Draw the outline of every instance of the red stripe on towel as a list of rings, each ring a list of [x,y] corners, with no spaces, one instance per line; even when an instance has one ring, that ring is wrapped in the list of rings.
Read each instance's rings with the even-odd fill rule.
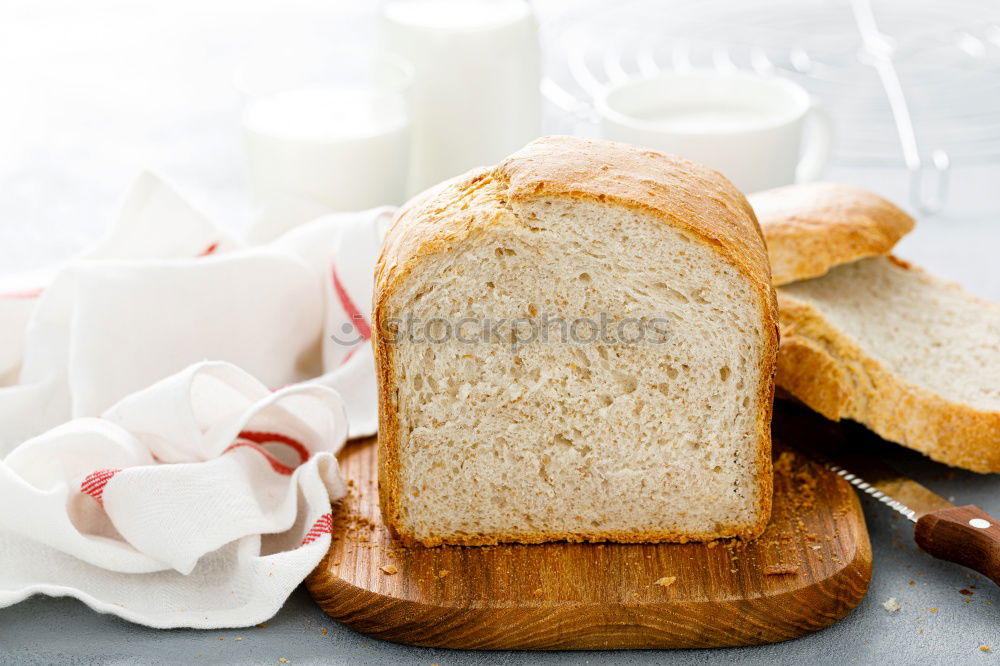
[[[371,332],[370,327],[360,310],[356,306],[340,280],[335,266],[331,265],[331,271],[333,286],[336,294],[345,312],[349,317],[355,328],[365,341],[369,340],[371,336]]]
[[[239,433],[238,437],[258,444],[271,443],[281,443],[287,445],[297,452],[302,463],[306,462],[310,457],[310,452],[307,447],[297,440],[291,437],[280,433],[257,431],[243,431]]]
[[[328,513],[319,517],[313,525],[302,541],[300,547],[307,545],[315,541],[323,535],[328,534],[332,532],[332,514]]]
[[[284,475],[290,475],[294,472],[294,468],[286,465],[279,461],[275,456],[258,444],[250,441],[237,441],[226,449],[223,453],[227,453],[242,447],[248,447],[260,453],[267,461],[275,472]]]
[[[7,299],[34,299],[40,297],[44,292],[44,288],[37,288],[14,292],[0,293],[0,298]]]
[[[81,484],[80,491],[92,497],[103,507],[103,493],[108,482],[122,469],[118,468],[108,468],[95,471],[87,476]]]

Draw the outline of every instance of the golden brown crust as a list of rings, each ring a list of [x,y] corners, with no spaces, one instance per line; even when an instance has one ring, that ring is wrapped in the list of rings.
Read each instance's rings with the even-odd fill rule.
[[[769,518],[772,492],[770,422],[774,388],[773,377],[778,344],[777,308],[763,236],[746,198],[720,174],[689,161],[624,144],[556,136],[539,138],[492,169],[477,169],[419,196],[401,209],[388,233],[376,267],[373,312],[373,343],[379,391],[379,432],[380,503],[385,523],[403,543],[481,545],[503,542],[535,543],[552,540],[643,542],[679,542],[729,537],[753,538],[763,532]],[[590,534],[522,534],[419,540],[407,533],[399,514],[399,428],[391,346],[380,336],[390,297],[421,259],[453,246],[475,231],[511,215],[513,205],[541,198],[557,198],[606,202],[654,216],[714,249],[722,259],[731,263],[753,284],[765,319],[758,420],[759,443],[756,481],[760,490],[759,520],[753,525],[722,526],[719,533],[679,534],[667,532]]]
[[[833,420],[844,418],[860,422],[885,439],[910,447],[940,462],[982,473],[1000,472],[1000,412],[990,412],[947,400],[922,387],[904,381],[862,350],[857,342],[832,325],[818,308],[779,289],[778,296],[781,320],[782,339],[778,357],[777,385],[814,410]],[[896,259],[895,262],[908,270],[920,270]]]
[[[813,340],[801,331],[793,322],[809,321],[815,314],[815,308],[784,294],[779,288],[778,292],[779,314],[781,322],[780,343],[777,359],[776,386],[795,397],[807,396],[809,407],[831,420],[839,420],[848,398],[849,389],[845,372],[836,359],[817,341]]]
[[[536,140],[501,163],[495,170],[497,177],[507,182],[509,199],[535,199],[554,196],[616,202],[629,208],[654,213],[670,226],[689,231],[720,250],[720,254],[735,262],[754,283],[770,278],[770,268],[761,230],[745,197],[719,173],[689,160],[626,144],[552,135]]]
[[[598,534],[558,533],[533,532],[504,535],[475,535],[426,538],[420,539],[390,526],[390,533],[404,546],[435,547],[445,545],[476,546],[490,546],[508,543],[533,544],[561,541],[572,543],[600,543],[604,542],[623,543],[685,543],[711,541],[722,539],[736,538],[744,540],[756,538],[764,528],[750,529],[745,526],[722,525],[718,532],[685,533],[659,532],[607,532]]]
[[[872,192],[853,186],[830,183],[814,183],[782,187],[753,194],[748,197],[765,235],[771,262],[772,279],[775,286],[823,275],[832,267],[867,257],[889,253],[901,237],[913,229],[915,222],[905,211]]]

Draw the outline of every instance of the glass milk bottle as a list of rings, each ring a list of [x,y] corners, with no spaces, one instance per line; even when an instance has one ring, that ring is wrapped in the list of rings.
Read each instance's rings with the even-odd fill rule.
[[[531,7],[527,0],[384,0],[381,11],[382,47],[409,60],[414,66],[414,121],[409,192],[414,193],[477,166],[493,164],[538,136],[541,131],[540,52],[537,24]]]

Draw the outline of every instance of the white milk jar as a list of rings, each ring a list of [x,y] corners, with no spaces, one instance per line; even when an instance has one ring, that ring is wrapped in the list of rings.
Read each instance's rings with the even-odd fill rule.
[[[413,140],[409,184],[411,194],[477,166],[493,164],[541,134],[540,54],[537,21],[527,0],[386,0],[381,7],[381,33],[384,49],[408,59],[414,67],[413,108]]]
[[[344,52],[322,57],[317,55],[262,58],[262,62],[241,72],[237,80],[245,101],[241,119],[249,182],[258,211],[250,236],[256,242],[265,242],[299,224],[329,212],[362,210],[382,205],[403,203],[407,194],[411,138],[411,111],[408,94],[413,72],[408,62],[390,54]]]

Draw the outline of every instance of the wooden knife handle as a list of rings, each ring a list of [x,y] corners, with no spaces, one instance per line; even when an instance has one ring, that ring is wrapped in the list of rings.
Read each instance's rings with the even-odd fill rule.
[[[957,563],[972,569],[988,577],[1000,586],[1000,522],[975,505],[968,505],[939,510],[922,516],[917,522],[915,530],[915,542],[924,550],[936,558]]]

